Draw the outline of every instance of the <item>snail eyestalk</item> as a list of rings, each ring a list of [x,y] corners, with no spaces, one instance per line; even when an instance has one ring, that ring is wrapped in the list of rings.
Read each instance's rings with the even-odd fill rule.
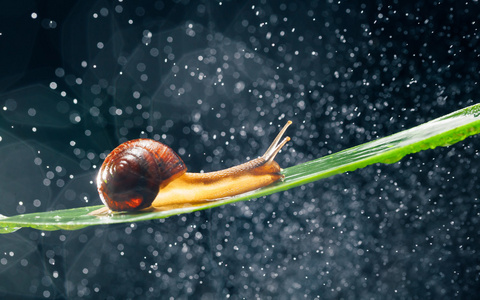
[[[284,126],[272,143],[268,149],[266,151],[262,157],[267,161],[272,161],[278,153],[285,145],[289,140],[290,142],[290,137],[286,137],[280,142],[281,139],[284,134],[289,126],[293,123],[289,120]]]

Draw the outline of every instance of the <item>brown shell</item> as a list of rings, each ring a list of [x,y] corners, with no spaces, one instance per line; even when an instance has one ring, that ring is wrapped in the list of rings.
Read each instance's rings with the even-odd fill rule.
[[[185,173],[187,169],[181,158],[169,147],[157,141],[148,139],[138,139],[125,142],[113,150],[106,158],[101,167],[97,177],[97,186],[102,202],[113,211],[131,211],[146,208],[151,205],[159,191],[159,189]]]

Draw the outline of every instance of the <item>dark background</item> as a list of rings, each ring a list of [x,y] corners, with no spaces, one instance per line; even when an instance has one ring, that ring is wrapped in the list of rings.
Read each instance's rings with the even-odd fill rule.
[[[276,159],[284,168],[400,131],[479,102],[480,42],[477,1],[323,1],[0,1],[0,214],[11,215],[100,204],[93,181],[104,156],[120,142],[141,137],[157,138],[178,151],[191,171],[210,171],[232,166],[262,153],[288,118],[295,122],[289,132],[293,142]],[[386,299],[474,299],[480,287],[480,219],[478,170],[480,140],[475,136],[453,146],[415,153],[392,165],[376,165],[256,200],[161,220],[51,232],[26,229],[0,236],[0,297],[9,299],[50,298],[126,299],[130,298],[229,299]]]

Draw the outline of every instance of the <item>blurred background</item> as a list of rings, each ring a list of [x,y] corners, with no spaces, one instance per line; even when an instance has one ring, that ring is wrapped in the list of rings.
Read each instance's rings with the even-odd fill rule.
[[[480,101],[480,29],[478,0],[452,1],[206,1],[0,1],[0,214],[7,216],[101,204],[93,180],[106,154],[125,140],[148,136],[166,143],[179,153],[191,171],[210,171],[229,167],[262,154],[286,120],[295,122],[288,133],[293,139],[276,160],[285,168],[403,130]],[[44,232],[26,228],[0,236],[0,297],[7,299],[144,299],[386,299],[474,299],[480,289],[480,208],[478,176],[480,137],[472,137],[453,146],[417,153],[391,165],[376,165],[259,199],[180,216],[132,224],[91,227],[75,231]]]

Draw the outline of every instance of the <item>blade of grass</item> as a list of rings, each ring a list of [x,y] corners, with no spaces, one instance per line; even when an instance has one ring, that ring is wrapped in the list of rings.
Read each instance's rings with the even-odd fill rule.
[[[42,230],[74,230],[89,226],[142,221],[167,217],[179,214],[187,213],[260,197],[285,190],[337,174],[355,170],[376,163],[394,163],[406,155],[427,149],[432,149],[438,146],[448,146],[480,132],[480,103],[452,113],[410,129],[327,156],[310,161],[284,170],[285,180],[261,189],[219,201],[209,203],[205,205],[187,207],[179,209],[158,212],[124,213],[116,213],[109,216],[101,217],[90,216],[88,213],[103,206],[92,206],[72,209],[20,215],[9,217],[0,216],[0,233],[6,233],[14,231],[22,227],[30,227]]]

